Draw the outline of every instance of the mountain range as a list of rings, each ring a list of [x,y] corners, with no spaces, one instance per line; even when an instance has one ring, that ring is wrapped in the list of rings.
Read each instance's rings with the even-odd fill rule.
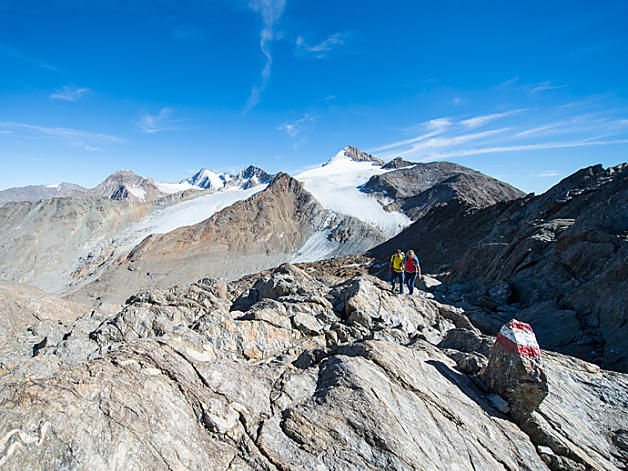
[[[0,467],[12,470],[89,469],[361,470],[365,469],[497,471],[625,471],[628,460],[628,262],[628,165],[585,167],[540,195],[527,194],[471,169],[447,162],[415,163],[398,158],[387,162],[348,146],[323,165],[292,176],[282,172],[271,175],[251,165],[235,176],[204,169],[180,183],[162,183],[122,170],[91,190],[69,185],[12,189],[5,198],[30,196],[38,201],[9,201],[0,207]],[[415,249],[424,271],[412,296],[393,292],[387,282],[389,257],[396,248]]]
[[[191,190],[249,189],[260,184],[267,184],[273,177],[256,166],[248,166],[235,175],[202,169],[192,176],[177,183],[170,183],[158,182],[151,178],[144,178],[131,171],[125,170],[116,171],[93,189],[88,189],[72,183],[62,183],[51,185],[36,185],[10,188],[0,191],[0,206],[8,202],[30,201],[35,202],[46,198],[70,196],[102,196],[117,200],[126,200],[134,202],[147,202],[171,194]]]
[[[271,175],[251,165],[234,176],[204,169],[180,183],[160,183],[127,171],[116,172],[92,190],[85,190],[73,196],[48,198],[34,202],[9,202],[0,207],[0,272],[5,279],[32,284],[55,294],[64,295],[81,302],[92,302],[96,299],[120,302],[139,289],[168,286],[173,283],[190,282],[203,275],[231,279],[288,261],[302,262],[363,252],[397,234],[422,213],[461,194],[478,208],[524,195],[511,186],[464,167],[451,163],[410,164],[398,169],[395,163],[387,165],[378,159],[353,147],[346,147],[322,166],[291,177],[286,174]],[[406,201],[412,198],[423,199],[419,212]],[[437,190],[448,185],[449,192]],[[431,188],[434,194],[424,196]]]

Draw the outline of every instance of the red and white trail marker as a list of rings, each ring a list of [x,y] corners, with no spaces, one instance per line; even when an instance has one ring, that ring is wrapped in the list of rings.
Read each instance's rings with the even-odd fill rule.
[[[496,342],[503,347],[506,351],[523,356],[540,359],[541,353],[534,333],[530,325],[519,321],[514,320],[503,326],[497,336]]]

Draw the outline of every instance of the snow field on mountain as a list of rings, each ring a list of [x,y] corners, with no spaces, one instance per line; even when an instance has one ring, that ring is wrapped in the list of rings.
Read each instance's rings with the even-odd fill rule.
[[[137,198],[140,202],[144,202],[146,193],[144,189],[143,189],[139,187],[131,186],[127,188],[129,192],[130,193]]]
[[[155,184],[160,191],[167,194],[171,194],[183,191],[190,190],[199,190],[200,188],[191,184],[187,182],[179,183],[173,183],[155,182]]]
[[[299,263],[312,262],[328,258],[333,254],[335,250],[339,248],[340,244],[337,242],[330,241],[328,238],[331,232],[330,230],[320,230],[322,231],[315,232],[295,254],[291,257],[290,262],[293,263]]]
[[[343,150],[322,167],[308,170],[294,177],[303,183],[306,190],[313,194],[316,199],[327,209],[346,215],[354,217],[377,228],[390,237],[394,236],[411,223],[410,219],[401,212],[386,212],[377,200],[368,194],[360,191],[359,187],[368,181],[372,176],[386,173],[390,170],[384,170],[375,164],[368,162],[357,162],[346,156]]]
[[[207,219],[217,212],[239,201],[244,200],[265,189],[267,185],[261,185],[246,190],[236,189],[227,189],[182,202],[166,208],[158,210],[135,222],[120,235],[124,240],[132,240],[131,245],[135,245],[150,234],[164,234],[184,226],[194,225]]]

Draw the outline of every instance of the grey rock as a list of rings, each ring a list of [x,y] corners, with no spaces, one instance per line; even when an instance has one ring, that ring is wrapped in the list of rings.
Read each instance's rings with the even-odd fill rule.
[[[476,331],[463,328],[457,328],[447,331],[447,332],[442,340],[438,345],[440,348],[457,350],[461,352],[472,353],[476,352],[486,357],[490,355],[494,342],[492,338],[481,334]]]
[[[506,414],[510,411],[510,407],[507,401],[505,401],[502,397],[497,394],[492,394],[486,397],[493,405],[496,409],[505,414]],[[549,449],[552,454],[551,449]]]
[[[366,328],[370,328],[372,326],[373,320],[371,316],[367,313],[361,310],[356,310],[350,313],[347,319],[349,322],[356,323],[361,325]]]
[[[298,313],[292,317],[292,322],[295,328],[300,331],[307,335],[317,335],[321,333],[324,327],[322,323],[318,321],[315,317],[306,313]]]
[[[438,287],[442,284],[437,278],[427,275],[422,274],[421,280],[417,280],[415,286],[420,290],[429,291]]]
[[[277,299],[265,297],[241,311],[235,309],[207,283],[137,294],[118,312],[94,311],[73,321],[19,328],[21,346],[0,367],[0,461],[5,469],[88,469],[92,470],[177,469],[307,469],[544,470],[562,467],[619,470],[626,457],[625,440],[628,388],[627,375],[603,371],[591,364],[547,352],[544,360],[551,392],[536,410],[524,418],[515,414],[516,422],[506,419],[473,372],[491,340],[474,330],[454,327],[465,324],[466,311],[436,301],[392,295],[377,278],[362,276],[333,287],[295,281],[299,270],[285,267],[274,275],[262,274],[265,286],[284,286],[289,272],[296,276]],[[321,335],[307,335],[285,322],[289,315],[303,317],[322,326]],[[64,333],[61,341],[32,356],[33,344],[46,337],[57,339],[56,325]],[[373,321],[370,328],[348,320],[368,308]],[[257,281],[250,279],[237,289],[249,290]],[[334,309],[342,298],[344,321]],[[443,339],[456,350],[434,346]]]
[[[448,356],[454,360],[461,371],[471,376],[480,374],[486,367],[488,363],[488,359],[485,356],[478,353],[469,353],[458,351],[454,351],[450,353],[446,352]]]

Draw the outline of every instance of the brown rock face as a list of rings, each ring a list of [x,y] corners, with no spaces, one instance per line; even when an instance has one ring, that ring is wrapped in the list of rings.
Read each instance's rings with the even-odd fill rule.
[[[117,171],[89,192],[93,194],[108,197],[115,200],[128,200],[132,202],[139,202],[150,201],[165,195],[158,188],[151,178],[144,178],[135,174],[131,171]]]
[[[314,234],[319,235],[328,256],[360,253],[383,240],[384,236],[377,230],[354,218],[340,216],[323,208],[313,196],[303,188],[302,184],[285,173],[279,173],[271,182],[266,189],[243,201],[238,202],[218,212],[208,219],[196,225],[182,227],[166,234],[152,235],[145,239],[122,260],[108,268],[101,278],[79,291],[77,300],[97,293],[119,302],[138,289],[167,286],[179,282],[191,282],[202,277],[233,279],[290,261],[305,245]]]
[[[547,377],[542,362],[540,350],[531,327],[527,324],[514,320],[512,320],[501,328],[489,357],[488,365],[483,373],[482,378],[490,389],[500,395],[510,403],[512,413],[516,416],[525,416],[534,411],[546,397],[548,393]]]

